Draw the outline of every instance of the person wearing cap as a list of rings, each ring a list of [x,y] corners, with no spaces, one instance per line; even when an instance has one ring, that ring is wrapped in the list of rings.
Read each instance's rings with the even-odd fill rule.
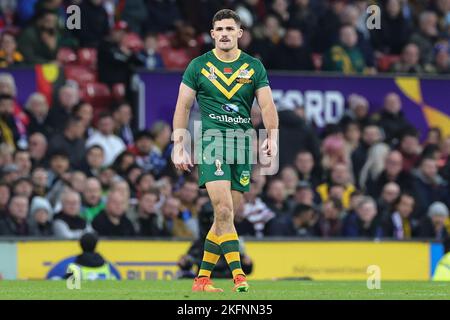
[[[74,262],[69,265],[67,271],[69,277],[72,274],[76,273],[80,276],[80,280],[116,280],[117,278],[113,273],[110,264],[95,250],[98,242],[98,238],[96,234],[92,233],[85,233],[80,239],[79,243],[82,250],[82,254],[76,256]]]
[[[449,209],[444,203],[440,202],[433,202],[428,209],[427,215],[421,222],[419,232],[419,237],[426,238],[431,238],[438,241],[442,241],[449,237],[449,235],[445,227],[445,223],[449,216]]]
[[[20,177],[20,173],[18,168],[16,164],[11,163],[4,166],[3,167],[1,170],[2,177],[2,181],[10,185]]]
[[[31,202],[29,219],[30,217],[30,233],[35,236],[53,236],[52,223],[53,210],[49,202],[46,198],[38,196],[34,196]]]

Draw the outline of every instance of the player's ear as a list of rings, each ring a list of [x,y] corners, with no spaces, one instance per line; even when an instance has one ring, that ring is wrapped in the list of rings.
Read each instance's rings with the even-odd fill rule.
[[[211,29],[210,32],[211,38],[215,39],[214,38],[214,29]]]
[[[238,34],[238,38],[241,38],[243,34],[243,29],[241,28],[239,28]]]

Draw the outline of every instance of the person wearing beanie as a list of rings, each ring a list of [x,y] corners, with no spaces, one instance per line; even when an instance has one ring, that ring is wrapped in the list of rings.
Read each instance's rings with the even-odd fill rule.
[[[427,213],[427,217],[425,217],[421,224],[421,227],[419,232],[419,236],[423,238],[432,238],[438,241],[444,241],[448,237],[448,233],[445,227],[445,223],[449,216],[449,210],[445,204],[441,202],[433,202],[428,209]]]
[[[36,196],[31,200],[30,213],[30,230],[32,235],[37,236],[52,236],[53,234],[52,224],[53,210],[49,202],[45,197]]]

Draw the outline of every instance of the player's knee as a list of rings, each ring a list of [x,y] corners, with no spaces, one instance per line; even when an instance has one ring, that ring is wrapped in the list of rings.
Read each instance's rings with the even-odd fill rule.
[[[221,222],[227,222],[232,221],[232,205],[227,203],[218,203],[215,209],[216,220],[220,223]]]

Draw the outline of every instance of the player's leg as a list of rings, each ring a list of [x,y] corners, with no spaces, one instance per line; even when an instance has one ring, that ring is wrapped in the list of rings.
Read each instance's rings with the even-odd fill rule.
[[[233,267],[237,270],[241,270],[237,274],[233,273],[234,287],[234,291],[241,292],[247,292],[249,289],[249,284],[247,283],[245,275],[242,269],[240,258],[240,254],[232,258],[235,258],[234,262],[226,260],[231,269],[231,262],[233,262]],[[233,212],[237,211],[243,200],[243,192],[235,190],[231,191],[233,206]],[[238,252],[239,254],[239,247]]]
[[[223,291],[220,289],[214,288],[210,279],[213,270],[222,252],[219,239],[216,228],[216,223],[215,220],[206,237],[204,245],[204,252],[202,261],[200,265],[198,276],[194,281],[193,287],[193,291],[214,291],[212,292]],[[199,183],[201,187],[206,187],[206,183],[209,181],[214,181],[218,180],[228,185],[228,194],[230,189],[229,185],[230,173],[229,166],[225,165],[219,165],[215,162],[212,164],[204,163],[199,165],[199,173],[200,179]]]

